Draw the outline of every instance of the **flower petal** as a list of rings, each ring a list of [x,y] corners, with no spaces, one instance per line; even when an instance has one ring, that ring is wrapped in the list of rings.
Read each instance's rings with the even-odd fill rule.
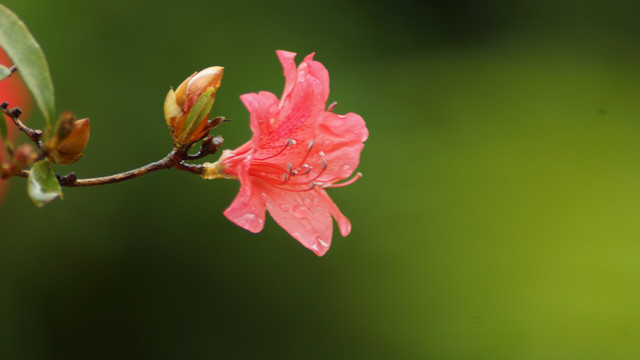
[[[330,91],[330,83],[328,71],[323,64],[312,59],[315,53],[312,53],[307,55],[298,68],[298,77],[309,77],[315,80],[311,83],[314,87],[314,91],[316,95],[318,103],[326,104]]]
[[[359,164],[360,154],[364,146],[363,142],[367,140],[368,136],[368,132],[364,120],[358,115],[354,113],[349,113],[345,115],[339,115],[328,112],[325,112],[319,125],[317,131],[316,140],[317,148],[322,150],[326,155],[327,169],[318,180],[319,182],[330,183],[342,180],[348,178],[352,174]]]
[[[240,98],[243,103],[250,113],[250,126],[253,133],[252,139],[255,145],[258,146],[265,141],[265,140],[271,132],[274,124],[274,114],[277,109],[279,101],[273,93],[262,91],[258,93],[250,93],[241,95]]]
[[[318,198],[320,201],[317,206],[324,208],[329,211],[338,224],[342,236],[345,237],[351,232],[351,224],[349,220],[344,216],[326,192],[326,191],[318,188],[317,193],[319,194]]]
[[[292,55],[294,53],[279,52],[279,56],[283,66],[286,78],[285,89],[275,119],[273,136],[283,138],[304,138],[306,133],[312,132],[315,125],[314,121],[318,120],[317,115],[323,112],[329,93],[329,74],[325,67],[319,62],[313,60],[313,54],[307,56],[294,73],[291,69],[295,67]]]
[[[297,74],[297,68],[294,60],[296,55],[296,53],[286,51],[282,50],[277,50],[276,53],[282,65],[285,78],[285,85],[282,97],[283,99],[288,96],[288,95],[296,84]]]
[[[327,202],[326,195],[322,189],[298,192],[286,191],[273,188],[272,191],[267,192],[267,209],[275,221],[293,237],[297,240],[304,246],[320,256],[324,255],[330,247],[333,230],[333,222],[331,218],[331,209],[327,208]]]
[[[264,228],[265,212],[266,207],[264,198],[248,174],[249,159],[238,166],[237,171],[241,186],[240,191],[230,206],[224,211],[224,215],[231,221],[243,228],[254,233],[260,232]]]

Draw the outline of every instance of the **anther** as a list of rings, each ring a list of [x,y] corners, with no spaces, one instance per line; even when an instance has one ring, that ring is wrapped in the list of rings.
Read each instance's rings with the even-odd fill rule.
[[[312,149],[313,148],[315,143],[315,139],[313,139],[309,142],[308,147],[308,149],[305,155],[301,161],[300,162],[301,165],[298,166],[301,166],[305,163],[306,160],[310,154]]]

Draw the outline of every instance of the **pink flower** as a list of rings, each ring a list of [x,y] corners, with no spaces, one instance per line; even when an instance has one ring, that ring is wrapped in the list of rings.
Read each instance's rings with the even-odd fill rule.
[[[273,93],[263,91],[241,95],[241,100],[250,112],[250,124],[253,135],[251,140],[233,151],[226,150],[216,164],[207,164],[204,178],[237,178],[241,183],[240,192],[224,214],[232,222],[252,232],[259,232],[264,228],[265,210],[269,211],[274,220],[303,245],[322,257],[330,247],[333,230],[332,216],[336,219],[342,235],[349,235],[352,226],[326,193],[326,188],[348,185],[360,177],[359,172],[353,179],[341,184],[335,184],[350,177],[358,165],[361,151],[368,136],[368,132],[364,120],[357,114],[338,115],[325,110],[329,92],[329,76],[325,67],[319,62],[313,60],[313,54],[308,55],[297,69],[294,60],[296,53],[277,51],[286,79],[284,91],[280,101]]]

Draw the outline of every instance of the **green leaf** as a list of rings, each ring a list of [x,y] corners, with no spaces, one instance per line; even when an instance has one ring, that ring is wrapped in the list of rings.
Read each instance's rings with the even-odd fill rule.
[[[211,88],[202,93],[191,108],[185,122],[184,130],[180,136],[181,143],[187,142],[191,136],[191,134],[200,123],[207,118],[208,115],[212,108],[214,102],[212,95],[216,90],[213,86]]]
[[[55,115],[54,100],[54,89],[46,59],[42,50],[23,22],[12,12],[0,3],[0,45],[17,67],[20,75],[31,92],[38,107],[42,113],[46,124],[46,128],[49,129],[51,122]]]
[[[27,182],[28,195],[38,207],[42,207],[59,196],[61,199],[63,195],[61,187],[55,174],[51,168],[49,162],[45,160],[41,160],[32,166]]]
[[[4,79],[10,75],[11,75],[11,70],[8,68],[4,66],[0,65],[0,81]]]

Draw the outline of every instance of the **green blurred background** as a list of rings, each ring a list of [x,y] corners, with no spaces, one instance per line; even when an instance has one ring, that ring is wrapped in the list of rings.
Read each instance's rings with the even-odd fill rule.
[[[217,129],[230,149],[249,139],[248,115],[237,96],[262,89],[280,94],[284,81],[274,50],[298,51],[299,58],[313,50],[331,73],[331,101],[339,101],[336,112],[359,112],[366,120],[371,134],[362,156],[363,180],[329,193],[353,223],[353,234],[343,239],[336,232],[330,253],[318,259],[269,219],[262,234],[253,235],[228,222],[222,213],[238,191],[236,181],[206,181],[179,171],[166,171],[108,187],[65,190],[65,199],[38,210],[27,198],[23,179],[15,179],[0,211],[0,358],[5,359],[634,359],[640,358],[640,5],[636,0],[535,1],[403,0],[386,3],[363,1],[158,1],[4,0],[30,27],[47,55],[56,89],[58,108],[92,120],[92,135],[84,159],[71,167],[83,178],[126,170],[163,157],[171,147],[161,108],[167,90],[195,71],[214,64],[227,67],[213,113],[235,119]]]

